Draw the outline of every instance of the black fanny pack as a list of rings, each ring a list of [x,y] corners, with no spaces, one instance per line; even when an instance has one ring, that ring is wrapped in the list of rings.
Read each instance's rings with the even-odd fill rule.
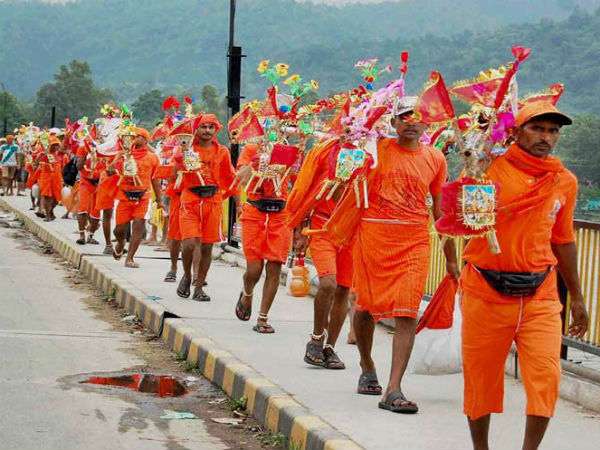
[[[538,273],[534,272],[503,272],[476,268],[481,274],[489,285],[501,294],[513,297],[526,297],[534,295],[550,273],[552,269],[551,267],[545,272]]]
[[[281,199],[261,199],[259,200],[248,200],[248,203],[252,205],[262,212],[267,213],[277,213],[282,211],[285,207],[285,201]]]
[[[99,178],[86,178],[86,182],[87,181],[94,186],[97,186],[99,183]]]
[[[146,192],[145,190],[140,190],[142,191],[123,191],[125,195],[129,201],[136,201],[136,202],[140,201]]]
[[[201,198],[208,198],[212,197],[216,194],[218,190],[218,186],[214,185],[205,185],[201,186],[197,186],[189,188],[190,191],[196,195]]]

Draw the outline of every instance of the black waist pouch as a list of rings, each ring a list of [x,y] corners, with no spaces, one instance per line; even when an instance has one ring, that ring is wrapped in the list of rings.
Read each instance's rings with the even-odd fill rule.
[[[264,213],[277,213],[282,211],[285,207],[285,201],[281,199],[261,199],[259,200],[250,200],[247,202],[255,207],[260,211]]]
[[[197,186],[189,188],[190,191],[196,195],[201,198],[208,198],[212,197],[216,194],[218,190],[218,186],[214,185],[205,185],[201,186]]]
[[[502,272],[477,268],[488,284],[498,292],[504,295],[514,297],[525,297],[534,295],[538,289],[546,279],[551,270],[551,267],[545,272],[538,273],[534,272]]]
[[[99,183],[99,178],[86,178],[87,181],[94,186],[97,186]]]
[[[142,191],[123,191],[125,195],[129,201],[134,201],[139,202],[142,198],[146,192],[145,190],[140,190]]]

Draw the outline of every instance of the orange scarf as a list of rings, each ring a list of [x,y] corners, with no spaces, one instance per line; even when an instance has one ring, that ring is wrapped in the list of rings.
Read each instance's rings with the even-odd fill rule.
[[[511,203],[504,205],[499,205],[497,221],[500,222],[513,218],[517,215],[539,206],[547,199],[549,194],[558,181],[558,175],[566,170],[562,163],[558,158],[550,156],[543,158],[539,158],[532,155],[521,149],[518,145],[514,144],[509,147],[504,156],[512,165],[529,175],[539,179],[531,188],[531,189],[515,199]]]

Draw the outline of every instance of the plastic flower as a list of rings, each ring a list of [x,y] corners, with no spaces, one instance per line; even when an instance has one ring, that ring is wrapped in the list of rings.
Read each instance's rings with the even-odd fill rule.
[[[319,89],[319,85],[318,81],[314,80],[311,80],[310,85],[313,90],[317,90]]]
[[[271,61],[267,60],[261,60],[257,68],[257,71],[262,74],[263,73],[268,69],[269,63]]]
[[[281,76],[279,77],[283,77],[287,76],[289,68],[289,66],[288,64],[280,63],[278,64],[277,64],[275,68],[277,75]]]
[[[284,81],[284,84],[289,85],[295,84],[301,81],[301,77],[297,74],[295,74],[291,76]]]

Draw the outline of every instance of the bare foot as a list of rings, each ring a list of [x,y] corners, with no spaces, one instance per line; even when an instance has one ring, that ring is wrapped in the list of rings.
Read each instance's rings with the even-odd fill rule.
[[[125,267],[130,268],[139,268],[140,266],[138,264],[131,260],[126,260],[125,263]]]

